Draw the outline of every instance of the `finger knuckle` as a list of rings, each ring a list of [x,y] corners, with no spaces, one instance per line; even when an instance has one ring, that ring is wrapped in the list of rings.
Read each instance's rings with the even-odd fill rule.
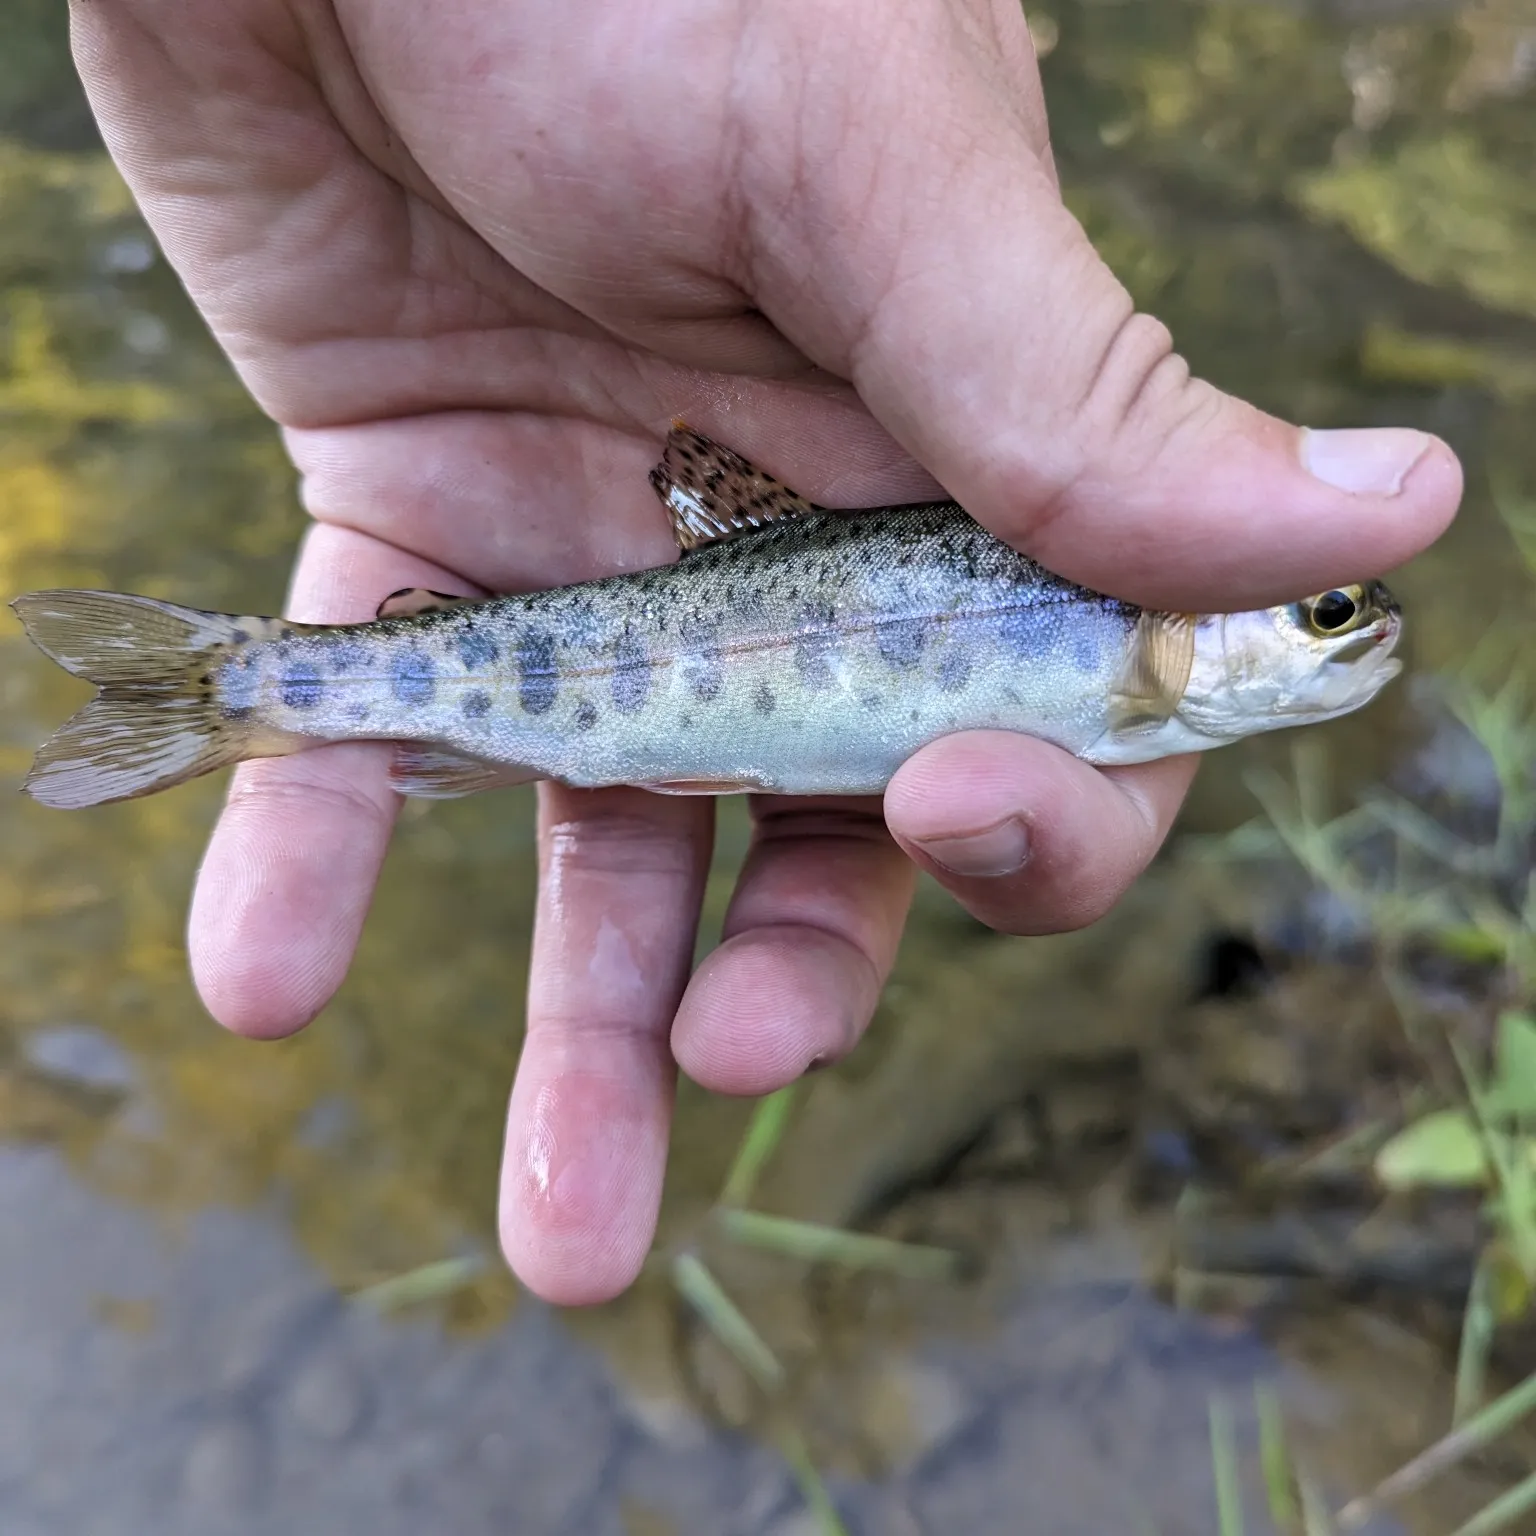
[[[550,870],[624,876],[678,876],[690,873],[695,863],[691,846],[671,829],[642,814],[617,810],[601,810],[545,822],[540,836]]]
[[[1046,492],[1037,502],[1031,521],[1037,538],[1072,512],[1086,490],[1099,483],[1132,481],[1143,476],[1188,435],[1206,432],[1220,413],[1223,396],[1203,381],[1193,378],[1166,325],[1153,316],[1130,308],[1090,349],[1081,366],[1081,384],[1065,392],[1050,435],[1055,444]]]

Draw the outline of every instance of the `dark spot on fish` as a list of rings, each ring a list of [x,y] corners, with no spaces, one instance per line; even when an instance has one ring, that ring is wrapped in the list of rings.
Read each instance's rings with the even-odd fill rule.
[[[604,628],[601,620],[588,600],[564,602],[554,605],[565,635],[567,645],[577,650],[594,651],[601,647],[604,635]]]
[[[759,681],[753,695],[753,707],[759,713],[765,715],[771,714],[776,706],[776,699],[773,692],[766,682]]]
[[[1037,656],[1049,649],[1051,636],[1054,626],[1047,612],[1040,606],[1028,606],[1011,609],[1000,614],[997,620],[998,632],[1002,640],[1016,656],[1029,658]]]
[[[461,704],[461,711],[466,719],[478,719],[486,715],[490,710],[492,701],[488,692],[477,689],[464,694]]]
[[[680,661],[690,692],[695,699],[705,703],[713,701],[719,694],[723,686],[723,673],[719,656],[707,653],[687,656]]]
[[[597,723],[598,713],[597,708],[588,701],[583,700],[578,705],[574,713],[574,723],[577,729],[584,731],[591,729]]]
[[[241,721],[251,716],[259,699],[262,681],[260,668],[255,665],[255,659],[248,651],[230,657],[217,668],[215,688],[221,716],[228,721]]]
[[[833,630],[836,619],[836,609],[829,603],[812,603],[804,606],[801,613],[801,628],[795,642],[795,665],[804,683],[812,689],[826,688],[832,683],[831,659],[836,649],[836,636]]]
[[[558,690],[555,637],[547,632],[530,630],[520,638],[516,660],[519,678],[519,699],[522,709],[530,715],[541,715],[552,709],[556,701]]]
[[[799,636],[795,646],[795,660],[796,668],[804,684],[811,689],[824,689],[832,684],[832,675],[829,658],[832,647],[828,636],[817,634]]]
[[[883,659],[891,666],[903,669],[915,667],[920,660],[927,641],[929,625],[927,620],[920,618],[905,618],[885,622],[880,625],[878,633],[878,648]]]
[[[938,669],[938,678],[941,689],[947,693],[956,693],[962,691],[969,681],[972,669],[972,660],[966,652],[952,648],[943,656]]]
[[[393,695],[401,703],[414,706],[423,705],[431,701],[435,693],[436,671],[431,658],[418,650],[408,650],[394,657],[391,663],[390,682]]]
[[[652,666],[645,642],[628,631],[619,639],[615,648],[615,669],[611,681],[611,691],[614,705],[621,713],[632,714],[643,708],[649,694],[652,680]]]
[[[294,638],[294,631],[291,626],[284,625],[279,630],[279,638],[285,642]]]
[[[280,683],[280,696],[284,707],[296,710],[307,710],[318,706],[323,697],[325,685],[323,677],[317,668],[311,664],[301,662],[293,665],[282,675]]]
[[[678,723],[680,729],[688,730],[692,728],[694,723],[691,715],[685,713],[679,716]]]
[[[367,647],[355,642],[339,642],[328,648],[325,654],[328,663],[336,673],[343,674],[366,667],[370,659],[370,653]]]
[[[358,702],[347,706],[345,713],[347,718],[355,722],[360,722],[367,719],[371,712],[371,706],[365,703]]]
[[[248,643],[250,639],[249,632],[243,628],[235,628],[232,633],[232,641],[234,644],[241,645]]]

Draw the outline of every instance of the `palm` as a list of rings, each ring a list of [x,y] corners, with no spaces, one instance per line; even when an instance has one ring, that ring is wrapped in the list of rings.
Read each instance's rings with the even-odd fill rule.
[[[1015,0],[807,0],[549,7],[506,0],[237,0],[196,8],[175,0],[81,1],[73,11],[77,54],[108,142],[196,300],[254,394],[285,432],[314,518],[289,601],[298,618],[358,621],[398,586],[516,590],[662,562],[672,545],[645,478],[670,419],[682,415],[826,505],[858,506],[933,493],[931,471],[982,520],[1067,575],[1141,600],[1185,608],[1271,601],[1384,567],[1423,546],[1455,507],[1455,463],[1442,448],[1404,494],[1347,495],[1304,471],[1295,431],[1189,378],[1159,327],[1137,316],[1057,197],[1031,47]],[[540,800],[541,890],[524,1050],[509,1119],[502,1227],[512,1263],[534,1288],[561,1301],[601,1299],[629,1282],[649,1245],[661,1183],[675,1059],[706,1086],[759,1092],[849,1048],[867,1021],[893,957],[914,877],[873,802],[765,801],[720,948],[688,976],[710,835],[709,803],[545,787]],[[242,769],[200,877],[189,938],[200,989],[222,1021],[251,1035],[290,1033],[323,1007],[348,966],[396,812],[379,747],[342,745]],[[987,922],[1023,933],[1091,921],[1154,853],[1189,780],[1186,763],[1099,775],[1037,742],[975,735],[934,744],[900,770],[883,807],[903,843]],[[1373,451],[1424,454],[1406,435]]]
[[[283,113],[262,141],[263,159],[229,166],[231,207],[184,230],[174,252],[196,298],[263,406],[282,424],[317,525],[301,558],[290,607],[305,619],[356,621],[402,584],[517,591],[665,561],[675,549],[646,477],[670,418],[681,414],[774,462],[773,444],[809,443],[798,476],[812,494],[861,502],[932,488],[837,381],[763,339],[761,322],[744,318],[740,341],[710,325],[705,351],[756,349],[781,378],[727,377],[688,364],[688,329],[671,333],[672,360],[620,339],[513,267],[403,152],[379,159],[372,118],[341,124],[324,97],[347,99],[346,78],[283,85],[278,59],[252,94],[283,88]],[[761,1091],[852,1045],[888,969],[911,889],[911,868],[886,834],[878,803],[760,802],[761,835],[734,901],[726,946],[696,979],[682,1008],[712,827],[712,808],[626,791],[584,794],[547,787],[541,805],[544,892],[507,1167],[513,1204],[599,1235],[607,1255],[545,1283],[570,1300],[639,1264],[659,1195],[674,1049],[699,1079],[728,1091]],[[383,782],[385,749],[345,748],[243,768],[201,877],[190,936],[199,983],[216,1014],[259,1036],[290,1032],[322,1007],[348,965],[396,808]],[[228,96],[215,103],[225,143],[249,146],[258,109]],[[741,1017],[740,998],[773,998],[773,1020]],[[148,210],[186,194],[169,180],[147,191]],[[312,177],[297,193],[286,171],[307,153]],[[445,180],[470,174],[448,146]],[[640,267],[630,287],[643,291],[653,273]],[[274,864],[271,846],[295,850]]]

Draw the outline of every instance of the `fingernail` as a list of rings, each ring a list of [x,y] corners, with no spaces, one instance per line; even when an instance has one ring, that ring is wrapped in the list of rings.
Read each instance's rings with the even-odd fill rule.
[[[1028,855],[1028,834],[1023,822],[1016,817],[1010,817],[993,826],[964,836],[917,841],[917,846],[939,866],[953,874],[975,878],[996,878],[1014,873],[1022,867]]]
[[[1396,495],[1410,472],[1431,445],[1432,438],[1412,429],[1383,428],[1379,429],[1302,429],[1301,457],[1307,470],[1324,483],[1352,494]]]

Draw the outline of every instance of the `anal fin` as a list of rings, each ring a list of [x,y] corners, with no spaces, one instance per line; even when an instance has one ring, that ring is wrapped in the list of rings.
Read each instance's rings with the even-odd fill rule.
[[[677,796],[713,796],[767,792],[769,787],[756,780],[732,779],[698,779],[653,782],[637,786],[653,793]]]
[[[684,552],[781,521],[824,511],[736,453],[679,422],[673,422],[661,462],[650,472],[650,482],[668,511],[677,543]]]
[[[403,795],[421,798],[456,798],[489,790],[526,784],[546,776],[540,772],[520,764],[498,764],[444,747],[410,742],[397,742],[388,775],[389,788]]]

